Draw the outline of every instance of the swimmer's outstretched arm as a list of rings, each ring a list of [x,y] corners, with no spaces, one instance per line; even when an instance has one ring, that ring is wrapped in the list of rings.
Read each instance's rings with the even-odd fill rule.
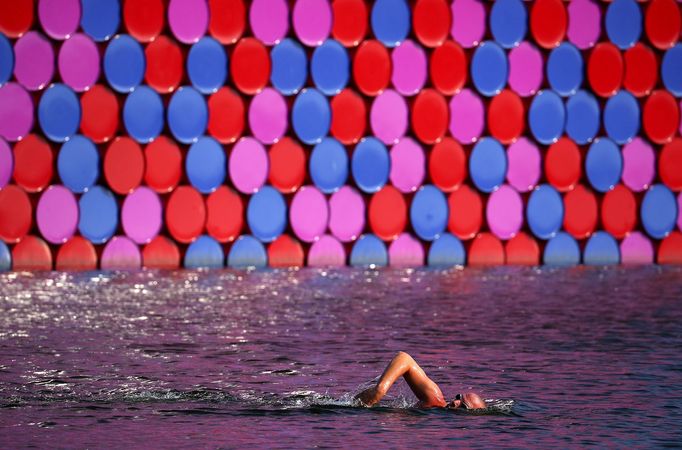
[[[364,405],[371,406],[379,402],[386,394],[390,388],[399,377],[403,376],[406,381],[413,392],[420,401],[422,407],[443,407],[447,404],[440,389],[436,383],[429,379],[423,370],[410,355],[404,352],[399,352],[392,360],[383,373],[376,385],[358,394],[355,398],[360,400]]]

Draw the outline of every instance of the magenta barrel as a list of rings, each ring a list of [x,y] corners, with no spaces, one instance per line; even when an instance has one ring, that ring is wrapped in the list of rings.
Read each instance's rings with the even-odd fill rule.
[[[312,244],[308,253],[307,262],[308,266],[315,267],[337,267],[344,266],[346,261],[346,254],[343,246],[335,237],[328,235],[324,235]]]
[[[58,61],[59,72],[63,82],[68,85],[76,92],[84,92],[91,88],[98,80],[100,73],[100,57],[99,52],[95,43],[89,36],[81,33],[77,33],[65,41],[62,45],[59,52]]]
[[[403,193],[407,193],[416,191],[423,181],[425,176],[425,156],[422,147],[412,138],[406,137],[393,146],[390,153],[391,163],[389,178],[394,186]]]
[[[268,156],[262,144],[253,138],[246,137],[240,139],[231,151],[229,159],[229,172],[230,178],[236,189],[245,194],[251,194],[259,190],[264,184],[267,178],[269,165]]]
[[[424,265],[424,257],[425,259],[424,249],[420,241],[408,233],[403,233],[389,245],[388,253],[389,265],[393,267],[419,267]]]
[[[334,237],[342,242],[348,242],[353,241],[359,237],[363,230],[365,225],[365,215],[366,209],[364,199],[356,189],[350,186],[344,186],[333,194],[329,200],[329,229]]]
[[[14,68],[14,73],[15,79],[27,89],[32,91],[44,89],[53,79],[55,62],[53,47],[50,41],[38,31],[29,31],[17,40],[14,46],[14,53],[15,57]]]
[[[124,236],[115,236],[106,244],[102,252],[100,262],[100,267],[105,270],[126,269],[139,269],[141,266],[141,254],[137,245],[130,239]]]
[[[74,195],[66,187],[59,185],[52,185],[42,193],[36,209],[36,220],[40,231],[43,237],[49,242],[55,244],[61,244],[65,242],[74,235],[78,224],[79,213],[78,210],[78,204]]]
[[[142,186],[127,195],[123,203],[121,214],[121,220],[124,232],[131,240],[138,244],[144,244],[148,243],[157,236],[161,229],[162,223],[162,205],[159,197],[154,191],[147,187]]]
[[[290,222],[295,235],[304,242],[312,242],[320,238],[325,232],[327,228],[329,220],[329,210],[325,197],[316,187],[308,185],[303,187],[294,195],[290,209]]]

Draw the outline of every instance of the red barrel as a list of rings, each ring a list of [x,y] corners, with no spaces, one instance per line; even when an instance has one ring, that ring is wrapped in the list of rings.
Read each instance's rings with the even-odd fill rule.
[[[269,151],[269,183],[278,190],[283,193],[294,193],[302,184],[306,175],[306,158],[305,153],[300,144],[290,137],[285,137],[272,146]]]
[[[174,241],[164,236],[157,236],[145,246],[142,252],[142,264],[144,268],[163,269],[177,269],[180,265],[180,253],[178,248]]]
[[[658,171],[662,181],[667,186],[673,191],[678,192],[682,190],[682,138],[677,137],[664,146],[660,154],[658,164]],[[682,210],[677,213],[682,215]]]
[[[52,270],[52,255],[49,247],[45,241],[36,236],[29,235],[19,241],[12,250],[12,269],[15,271],[25,271]]]
[[[357,88],[364,94],[370,96],[375,96],[381,93],[388,85],[392,72],[392,65],[388,50],[379,41],[373,40],[367,40],[362,43],[357,50],[354,57],[352,72]]]
[[[467,81],[468,71],[468,60],[464,51],[459,44],[453,41],[449,40],[442,45],[436,48],[431,55],[429,67],[430,77],[436,89],[445,95],[453,95],[459,92]]]
[[[353,89],[347,88],[333,98],[331,102],[332,119],[331,124],[331,134],[342,143],[347,145],[357,143],[365,134],[367,122],[367,109],[363,98],[357,93]]]
[[[563,137],[549,147],[545,159],[545,175],[550,184],[556,188],[559,192],[566,192],[572,190],[579,181],[582,174],[582,157],[579,149],[575,143],[567,137]]]
[[[40,192],[50,184],[53,176],[53,154],[50,145],[42,138],[33,134],[31,134],[20,141],[16,143],[13,150],[14,166],[13,176],[16,183],[28,192]]]
[[[657,252],[657,264],[682,264],[682,233],[673,230],[667,237],[662,240]]]
[[[177,241],[183,243],[189,243],[193,241],[202,234],[206,221],[206,208],[204,200],[199,192],[192,187],[188,186],[181,186],[174,190],[170,197],[166,206],[165,219],[166,225],[172,237]]]
[[[448,3],[444,0],[418,0],[414,6],[412,19],[414,32],[420,42],[427,47],[437,47],[443,44],[449,34],[451,26],[451,11]]]
[[[564,229],[576,239],[583,239],[591,235],[596,227],[598,215],[598,209],[596,197],[592,191],[582,185],[577,185],[573,190],[564,195],[564,218],[563,223]]]
[[[449,213],[448,230],[462,240],[466,240],[474,238],[480,229],[483,221],[483,207],[481,198],[477,191],[467,185],[463,185],[451,193],[448,199]]]
[[[504,249],[500,239],[489,233],[480,233],[474,239],[469,250],[468,259],[468,265],[473,266],[502,265],[505,261]]]
[[[217,40],[224,45],[234,44],[240,38],[244,31],[245,26],[246,8],[243,0],[209,0],[209,10],[210,14],[209,33]]]
[[[294,238],[286,234],[282,234],[268,246],[268,263],[270,267],[300,267],[304,265],[304,252],[301,243]]]
[[[487,117],[489,130],[492,135],[505,145],[516,141],[523,132],[525,125],[525,109],[521,98],[514,92],[508,89],[493,97],[489,105]]]
[[[75,236],[59,247],[56,259],[56,270],[95,270],[97,267],[97,255],[94,247],[92,243],[86,239],[80,236]]]
[[[10,38],[18,38],[31,28],[34,18],[34,0],[9,0],[0,3],[0,31]]]
[[[271,68],[270,58],[267,50],[261,42],[254,38],[244,38],[239,41],[234,49],[230,63],[230,68],[232,80],[240,92],[249,95],[253,95],[261,91],[269,81]]]
[[[566,9],[562,0],[537,0],[531,5],[530,22],[530,30],[533,37],[539,46],[548,49],[558,46],[564,38],[567,30],[568,17]]]
[[[637,221],[637,204],[633,193],[622,184],[618,184],[615,188],[607,192],[602,199],[601,212],[601,219],[604,229],[616,239],[622,239],[634,229]]]
[[[359,45],[363,40],[367,32],[368,13],[366,4],[364,0],[334,0],[332,4],[332,13],[333,19],[332,32],[332,36],[343,45],[347,47],[353,47]]]
[[[602,42],[594,47],[590,54],[588,62],[587,74],[590,85],[595,93],[603,97],[609,97],[613,95],[620,89],[623,79],[623,60],[620,50],[613,44],[606,42]]]
[[[393,186],[388,185],[372,196],[369,206],[369,221],[372,231],[380,238],[385,241],[390,241],[396,239],[403,231],[407,223],[407,207],[404,196]]]
[[[25,236],[29,231],[32,225],[33,209],[29,197],[23,189],[14,185],[8,185],[0,189],[0,239],[8,243],[13,243],[17,242]]]
[[[457,189],[462,183],[467,175],[467,159],[464,151],[461,145],[451,137],[446,137],[433,147],[429,155],[428,169],[430,177],[433,183],[444,192],[451,192]]]
[[[659,66],[655,54],[649,47],[639,41],[637,44],[626,51],[624,55],[624,75],[623,84],[625,88],[636,97],[640,97],[648,95],[657,83]]]
[[[80,127],[83,134],[91,139],[94,143],[102,143],[107,142],[115,136],[119,126],[119,114],[120,106],[116,96],[107,86],[96,84],[81,96],[81,123]]]
[[[210,194],[206,200],[206,229],[209,235],[221,243],[230,242],[234,241],[240,234],[243,228],[244,222],[243,217],[244,213],[244,209],[241,197],[233,190],[225,186],[220,186],[217,190]]]
[[[511,265],[527,265],[534,266],[539,264],[540,260],[540,253],[538,243],[530,236],[523,232],[519,232],[516,236],[506,242],[505,248],[506,260],[506,264]]]
[[[136,39],[141,42],[152,42],[161,32],[165,23],[165,9],[163,0],[127,0],[124,2],[123,15],[124,22],[129,33]]]
[[[444,97],[437,91],[433,89],[423,89],[417,96],[412,106],[411,117],[412,129],[420,141],[427,144],[431,144],[439,142],[443,139],[447,130],[449,122],[449,110],[448,105]]]
[[[119,194],[125,195],[131,192],[140,185],[145,171],[145,163],[143,153],[138,143],[128,137],[117,137],[108,147],[104,160],[104,174],[107,182],[113,191]]]
[[[172,191],[179,183],[182,173],[182,154],[177,144],[172,140],[165,136],[160,136],[145,147],[144,153],[145,161],[144,181],[152,189],[158,193],[166,193]]]
[[[146,62],[145,77],[147,84],[161,94],[165,94],[175,91],[182,80],[184,72],[182,52],[178,44],[166,35],[162,35],[146,46],[145,55]]]
[[[675,134],[680,123],[680,116],[678,104],[673,96],[667,91],[662,89],[653,91],[646,101],[644,105],[642,121],[644,130],[649,138],[654,142],[658,144],[663,144],[669,142]]]
[[[234,143],[242,134],[244,127],[245,108],[241,96],[231,89],[227,87],[223,87],[209,97],[208,104],[209,117],[208,124],[208,133],[221,143],[224,144]]]

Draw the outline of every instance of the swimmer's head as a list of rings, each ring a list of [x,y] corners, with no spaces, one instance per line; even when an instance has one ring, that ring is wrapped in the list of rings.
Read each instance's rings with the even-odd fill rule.
[[[486,408],[486,404],[484,400],[478,395],[474,393],[466,393],[464,394],[457,394],[453,400],[449,403],[448,403],[447,407],[453,409],[459,408],[466,409],[479,409]]]

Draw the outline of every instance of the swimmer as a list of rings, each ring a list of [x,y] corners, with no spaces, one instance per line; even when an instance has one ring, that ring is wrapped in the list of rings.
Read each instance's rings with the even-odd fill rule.
[[[418,408],[430,408],[437,407],[455,409],[455,408],[472,409],[486,408],[486,404],[482,398],[474,393],[457,394],[454,399],[449,402],[446,401],[438,385],[427,376],[424,371],[409,354],[400,351],[389,364],[374,387],[368,388],[354,397],[364,405],[370,407],[380,401],[399,377],[403,376],[412,391],[419,400]]]

